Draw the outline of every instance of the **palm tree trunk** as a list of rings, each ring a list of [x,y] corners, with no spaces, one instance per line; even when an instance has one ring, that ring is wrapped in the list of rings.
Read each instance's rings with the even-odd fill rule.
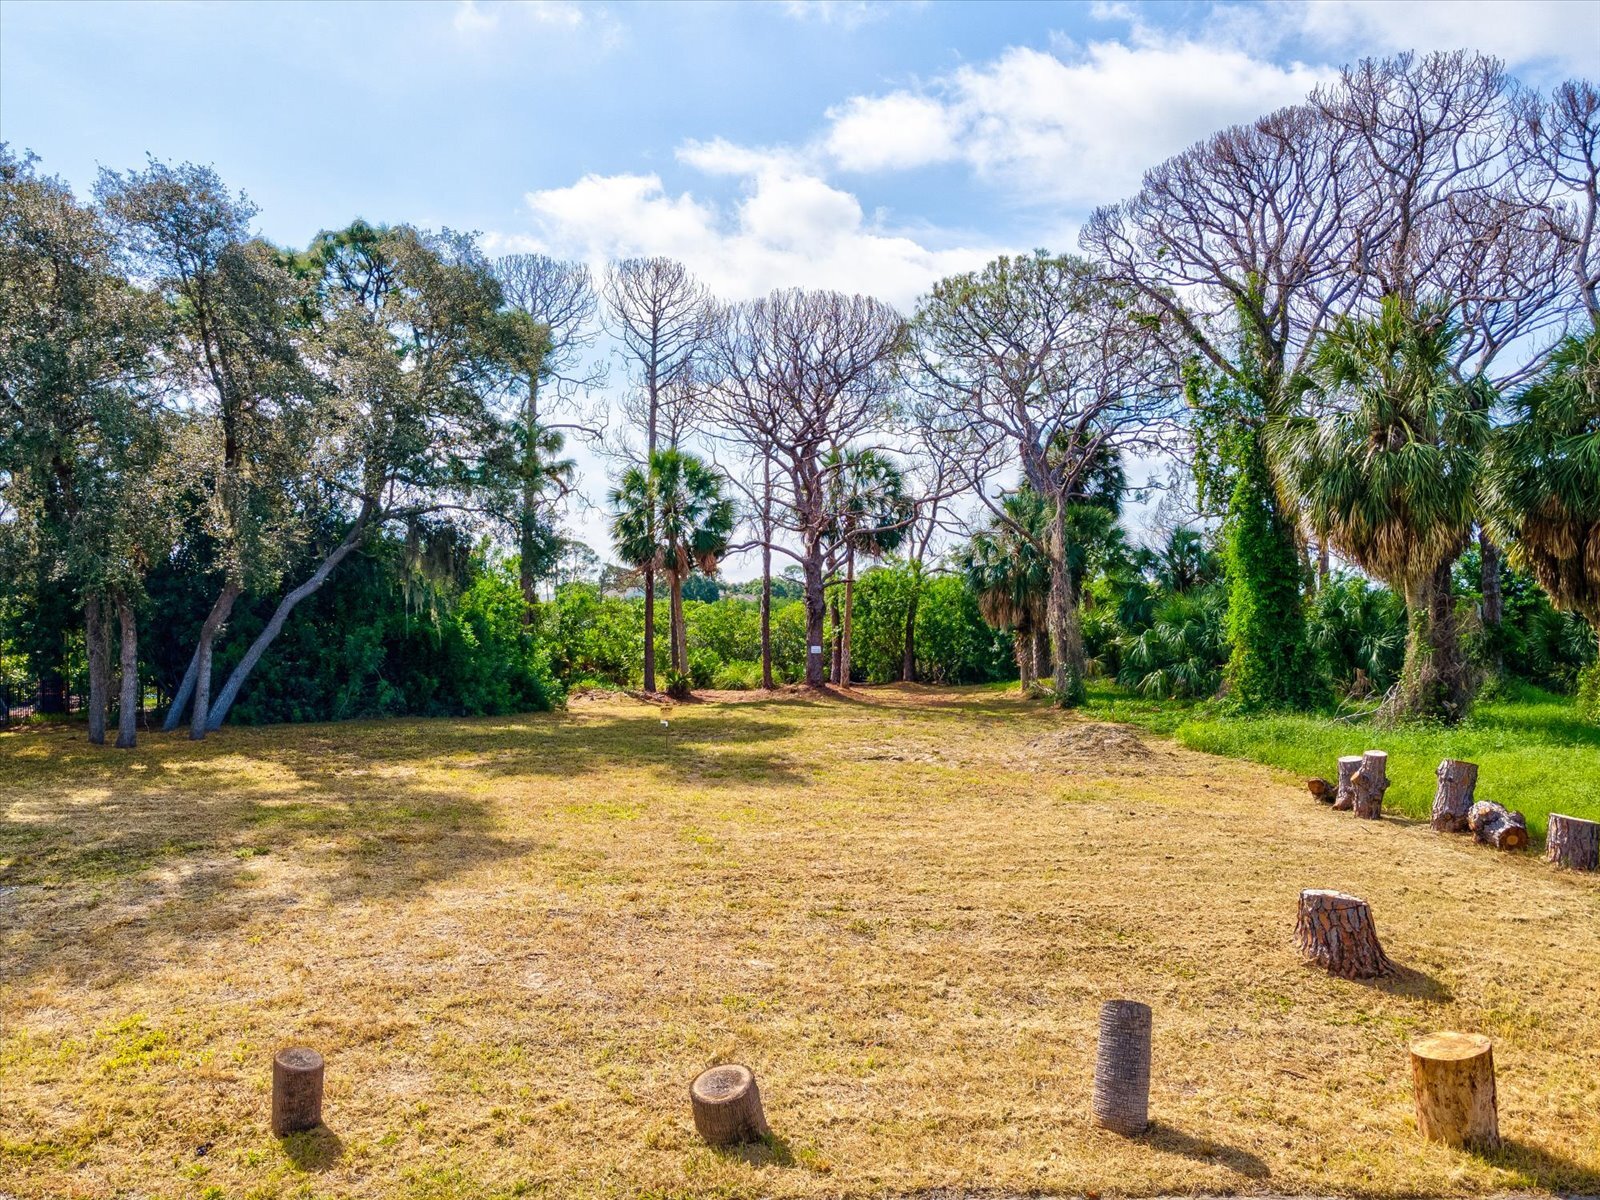
[[[97,594],[92,593],[85,597],[84,606],[85,629],[89,679],[89,690],[87,706],[88,740],[94,745],[103,745],[105,740],[109,683],[109,629],[103,598]]]
[[[842,656],[842,634],[843,626],[840,613],[839,594],[839,584],[835,582],[830,599],[831,623],[831,657],[829,678],[831,683],[837,685],[841,683],[840,671]]]
[[[136,744],[140,694],[138,670],[138,644],[136,615],[132,603],[126,595],[119,594],[117,601],[121,637],[120,662],[121,669],[118,732],[115,744],[117,748],[134,748]]]
[[[669,572],[670,595],[669,600],[671,650],[670,655],[674,669],[681,675],[687,675],[688,671],[685,622],[682,596],[683,576],[676,572]]]
[[[1033,631],[1031,637],[1033,661],[1033,673],[1035,681],[1051,673],[1052,669],[1050,653],[1050,635],[1046,624],[1041,622],[1032,626]]]
[[[1061,707],[1075,707],[1084,700],[1085,657],[1077,611],[1076,597],[1067,559],[1067,538],[1064,500],[1058,499],[1054,507],[1049,545],[1050,576],[1049,619],[1055,663],[1054,683],[1056,704]]]
[[[844,586],[844,608],[840,647],[839,681],[841,686],[849,687],[851,680],[851,663],[853,616],[853,589],[854,585],[853,558],[853,549],[847,549],[846,558],[846,574]]]
[[[1028,695],[1032,693],[1037,685],[1035,655],[1035,639],[1032,630],[1025,626],[1018,626],[1013,632],[1013,651],[1019,674],[1020,687],[1023,694]]]
[[[643,688],[646,693],[656,692],[655,661],[655,583],[653,566],[647,564],[644,569],[644,643]]]
[[[1407,587],[1408,632],[1403,669],[1394,694],[1385,706],[1385,715],[1392,719],[1415,717],[1435,718],[1452,725],[1465,715],[1471,699],[1473,684],[1471,669],[1462,650],[1454,612],[1454,599],[1451,589],[1451,563],[1445,562],[1429,575]]]

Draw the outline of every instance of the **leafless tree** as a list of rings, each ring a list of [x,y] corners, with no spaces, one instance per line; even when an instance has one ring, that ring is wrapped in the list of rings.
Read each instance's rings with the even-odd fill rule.
[[[1600,326],[1600,90],[1586,80],[1572,80],[1559,85],[1547,101],[1533,95],[1522,96],[1517,115],[1516,132],[1518,145],[1528,165],[1522,178],[1532,200],[1548,213],[1548,232],[1562,248],[1570,283],[1591,321]]]
[[[707,394],[711,415],[726,433],[771,460],[772,483],[766,519],[792,537],[798,548],[771,537],[769,549],[796,559],[802,567],[807,624],[806,683],[817,688],[825,683],[824,630],[829,541],[835,515],[831,510],[834,454],[888,427],[895,361],[904,344],[904,322],[891,307],[869,297],[793,289],[718,309],[708,349],[708,377],[716,381]]]

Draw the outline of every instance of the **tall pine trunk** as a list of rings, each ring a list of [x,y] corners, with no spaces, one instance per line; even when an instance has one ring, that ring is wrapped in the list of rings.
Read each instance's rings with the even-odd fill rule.
[[[138,641],[136,615],[133,605],[127,596],[119,594],[117,601],[121,640],[120,653],[121,677],[116,748],[135,748],[141,692],[138,671]]]
[[[846,549],[846,573],[844,587],[843,621],[840,642],[840,660],[839,681],[842,686],[850,687],[852,668],[853,598],[854,582],[854,560],[853,549]]]
[[[89,681],[89,691],[86,710],[88,722],[88,740],[94,745],[103,745],[105,740],[109,686],[109,622],[102,595],[90,593],[84,600],[84,612]]]
[[[824,583],[820,547],[814,545],[806,548],[803,569],[807,635],[805,667],[805,683],[814,688],[825,687],[825,664],[823,654],[825,615]]]
[[[763,689],[771,690],[774,686],[771,634],[771,601],[772,595],[770,529],[765,536],[769,539],[762,544],[762,582],[760,606],[760,652]]]
[[[1084,678],[1086,666],[1075,591],[1067,559],[1067,533],[1064,501],[1058,498],[1054,506],[1049,543],[1050,584],[1049,619],[1055,666],[1054,678],[1055,702],[1059,707],[1075,707],[1085,700]]]

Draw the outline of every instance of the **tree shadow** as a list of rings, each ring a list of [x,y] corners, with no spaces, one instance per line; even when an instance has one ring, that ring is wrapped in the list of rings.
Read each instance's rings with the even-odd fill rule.
[[[1196,1161],[1219,1165],[1252,1180],[1261,1180],[1270,1177],[1271,1172],[1265,1161],[1247,1151],[1219,1143],[1211,1139],[1198,1138],[1164,1122],[1153,1121],[1141,1139],[1155,1149],[1179,1155]]]
[[[719,1157],[753,1166],[767,1166],[790,1167],[795,1166],[797,1161],[790,1142],[780,1135],[769,1133],[760,1141],[715,1148]]]
[[[1542,1148],[1516,1139],[1502,1138],[1499,1146],[1494,1148],[1470,1147],[1467,1152],[1485,1163],[1521,1175],[1519,1183],[1551,1189],[1561,1189],[1565,1194],[1590,1195],[1600,1194],[1600,1170],[1554,1154]]]
[[[1450,987],[1435,977],[1421,970],[1395,963],[1390,974],[1376,978],[1356,981],[1386,994],[1436,1003],[1447,1004],[1454,1001],[1454,993]]]
[[[338,1136],[323,1123],[310,1130],[291,1134],[278,1139],[281,1148],[299,1171],[317,1173],[327,1171],[337,1164],[344,1151],[344,1144]]]

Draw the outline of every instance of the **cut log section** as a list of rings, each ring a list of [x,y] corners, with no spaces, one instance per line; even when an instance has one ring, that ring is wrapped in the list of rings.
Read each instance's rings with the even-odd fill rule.
[[[1509,811],[1499,804],[1487,800],[1474,803],[1468,814],[1468,824],[1478,842],[1502,850],[1512,851],[1526,848],[1530,842],[1524,815],[1518,811]]]
[[[1312,797],[1322,803],[1331,804],[1336,800],[1336,786],[1324,778],[1313,778],[1306,781],[1306,787]]]
[[[1360,767],[1351,778],[1352,798],[1352,810],[1356,816],[1366,819],[1380,819],[1384,794],[1390,785],[1387,775],[1387,752],[1370,750],[1363,754]]]
[[[1460,760],[1444,759],[1435,771],[1438,784],[1433,804],[1431,825],[1436,832],[1468,832],[1467,816],[1474,802],[1473,795],[1478,775],[1478,765]]]
[[[1600,822],[1553,813],[1548,816],[1546,860],[1575,870],[1594,871],[1600,868]]]
[[[1421,1038],[1410,1045],[1418,1130],[1426,1139],[1460,1148],[1468,1145],[1491,1148],[1499,1144],[1495,1077],[1491,1040],[1481,1035],[1441,1032]]]
[[[321,1124],[324,1074],[324,1059],[317,1051],[301,1047],[280,1050],[273,1059],[273,1083],[271,1117],[272,1132],[277,1138],[312,1129]]]
[[[1338,780],[1333,808],[1340,811],[1350,811],[1353,805],[1353,778],[1360,768],[1362,761],[1361,756],[1343,756],[1338,759]]]
[[[1148,1104],[1151,1056],[1152,1011],[1148,1005],[1136,1001],[1112,1000],[1101,1007],[1093,1096],[1094,1121],[1101,1127],[1129,1136],[1142,1134],[1149,1125]]]
[[[755,1077],[750,1069],[741,1065],[731,1064],[712,1068],[700,1074],[690,1085],[691,1106],[696,1129],[707,1143],[714,1146],[724,1146],[761,1140],[770,1135]]]
[[[1332,890],[1306,889],[1301,892],[1295,933],[1297,944],[1304,958],[1338,976],[1350,979],[1375,978],[1392,972],[1394,968],[1386,956],[1378,939],[1368,904],[1360,898]]]

